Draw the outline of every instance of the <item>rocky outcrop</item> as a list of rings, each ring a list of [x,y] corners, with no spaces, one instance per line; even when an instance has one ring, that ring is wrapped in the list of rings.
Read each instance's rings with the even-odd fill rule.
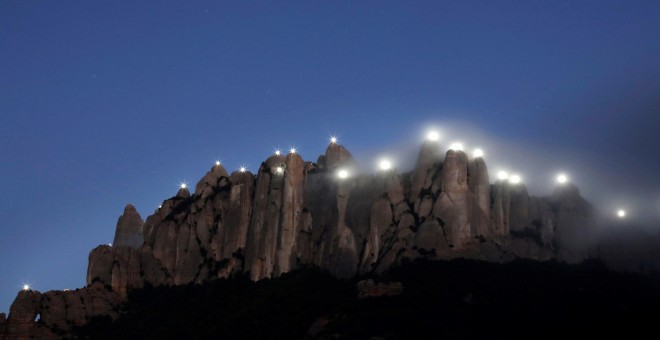
[[[118,220],[114,239],[112,244],[116,246],[123,246],[135,248],[139,248],[143,244],[144,240],[142,235],[142,231],[144,222],[139,214],[133,205],[129,204],[125,207],[123,215],[122,213]]]
[[[42,323],[62,330],[66,325],[83,323],[94,315],[114,315],[117,301],[126,298],[130,290],[146,285],[177,285],[202,282],[246,272],[254,280],[275,277],[307,264],[319,266],[339,277],[351,277],[359,273],[380,272],[398,263],[416,258],[447,259],[461,257],[501,262],[520,257],[536,259],[557,258],[564,261],[578,261],[588,256],[589,231],[593,223],[592,208],[572,185],[559,186],[549,197],[529,197],[524,185],[500,181],[490,184],[488,170],[483,158],[470,158],[461,150],[450,150],[443,156],[439,143],[429,141],[422,146],[415,170],[402,175],[390,169],[373,175],[359,174],[354,159],[345,147],[332,142],[316,163],[306,162],[297,154],[273,155],[262,163],[257,173],[237,172],[230,174],[219,164],[212,167],[196,185],[193,195],[184,186],[143,221],[133,206],[128,204],[119,220],[113,245],[101,245],[92,250],[89,256],[87,288],[73,292],[23,293],[4,325],[6,334],[26,333],[35,327],[33,312],[41,313]],[[339,170],[348,170],[348,176],[338,177]],[[35,307],[28,302],[37,300]]]
[[[83,325],[95,316],[108,316],[114,319],[118,317],[119,305],[122,300],[120,296],[98,281],[88,287],[71,291],[50,291],[43,294],[34,290],[24,290],[20,291],[11,306],[9,317],[4,324],[0,323],[0,339],[58,339],[72,328],[70,327]]]
[[[439,258],[467,257],[498,261],[519,257],[544,259],[556,256],[564,260],[582,259],[585,255],[580,245],[572,241],[583,230],[589,230],[589,205],[569,185],[544,198],[529,197],[525,185],[499,181],[491,186],[486,165],[482,157],[471,159],[461,150],[449,150],[442,158],[438,142],[425,142],[420,152],[416,167],[410,174],[400,175],[393,171],[384,171],[374,175],[355,175],[355,162],[348,149],[331,142],[317,164],[304,161],[298,154],[273,155],[263,162],[256,176],[248,172],[234,172],[230,177],[221,165],[215,165],[197,184],[193,196],[183,187],[144,222],[144,245],[136,249],[127,246],[97,247],[90,255],[88,284],[96,279],[111,286],[122,297],[129,289],[141,287],[146,281],[155,284],[182,284],[226,277],[236,272],[248,272],[253,280],[277,276],[305,264],[318,265],[341,277],[372,271],[381,271],[406,258],[424,257]],[[337,176],[339,169],[349,169],[353,175],[343,178]]]
[[[42,295],[40,292],[33,290],[21,290],[10,307],[9,316],[6,321],[4,336],[7,339],[26,339],[44,336],[48,333],[48,329],[41,329],[36,327],[37,322],[40,312],[39,306],[40,306]]]

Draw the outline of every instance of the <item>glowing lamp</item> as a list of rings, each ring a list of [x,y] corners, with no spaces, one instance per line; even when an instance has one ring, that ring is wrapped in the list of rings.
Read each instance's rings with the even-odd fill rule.
[[[284,170],[284,168],[280,166],[279,165],[276,169],[276,173],[279,174],[283,174]]]
[[[381,162],[379,164],[380,169],[385,171],[390,170],[392,166],[391,162],[385,159],[383,160],[381,160]]]
[[[215,163],[216,166],[218,166],[222,163],[218,160],[216,160]]]
[[[478,158],[483,157],[484,154],[482,149],[476,148],[478,149],[473,150],[473,156],[474,158]]]
[[[291,147],[289,151],[290,151],[290,153],[294,154],[296,153],[296,149],[295,147]]]
[[[457,143],[452,143],[449,148],[452,150],[458,151],[462,151],[463,149],[463,145],[461,143],[455,142]]]
[[[26,291],[30,290],[30,285],[26,283],[27,284],[24,284],[22,288],[23,288],[24,291]]]
[[[617,212],[617,216],[620,218],[625,218],[626,216],[626,211],[622,209],[619,209]]]
[[[282,152],[278,149],[275,150],[275,155],[279,156],[281,153]]]
[[[348,171],[343,169],[342,169],[338,171],[337,176],[341,179],[346,179],[349,175]]]
[[[440,136],[438,132],[434,131],[432,131],[427,134],[427,139],[431,141],[438,141]]]
[[[335,136],[331,136],[330,138],[330,142],[333,144],[337,143],[338,141],[337,137]]]
[[[241,173],[247,172],[246,171],[247,169],[245,168],[247,167],[241,166],[239,170]]]
[[[187,183],[183,182],[181,183],[180,184],[180,189],[187,189]]]
[[[519,184],[521,181],[521,177],[519,175],[515,174],[509,177],[509,182],[513,184]]]
[[[559,174],[556,179],[558,183],[563,184],[567,182],[568,180],[568,179],[567,175],[563,174]]]
[[[499,171],[497,174],[497,178],[500,180],[507,180],[509,176],[507,172],[503,171]]]

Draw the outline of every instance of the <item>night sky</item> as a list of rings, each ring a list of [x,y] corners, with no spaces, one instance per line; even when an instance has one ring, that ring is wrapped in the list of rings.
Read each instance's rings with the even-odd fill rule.
[[[549,195],[557,171],[564,171],[606,217],[618,206],[629,211],[627,224],[660,225],[660,61],[660,1],[405,1],[315,2],[29,1],[0,1],[0,175],[4,183],[0,204],[0,312],[6,312],[24,282],[41,291],[84,286],[88,252],[97,245],[112,242],[116,222],[126,203],[133,203],[144,219],[165,199],[174,195],[183,180],[193,186],[218,159],[230,172],[245,164],[254,173],[275,148],[295,146],[306,160],[315,161],[333,133],[358,158],[365,172],[373,171],[373,160],[389,155],[400,171],[410,170],[425,131],[432,127],[441,131],[443,143],[460,139],[467,148],[482,146],[493,179],[498,168],[519,172],[533,195]]]

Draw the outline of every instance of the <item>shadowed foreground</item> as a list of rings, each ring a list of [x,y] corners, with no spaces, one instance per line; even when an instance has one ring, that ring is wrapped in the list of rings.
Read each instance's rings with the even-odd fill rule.
[[[404,288],[400,295],[358,298],[357,282],[365,277],[342,281],[316,268],[305,268],[284,274],[278,278],[253,282],[246,276],[218,280],[207,284],[166,287],[148,287],[131,291],[120,317],[113,323],[110,318],[95,318],[88,325],[75,329],[74,336],[96,338],[368,338],[375,336],[391,339],[412,338],[445,338],[525,336],[529,338],[562,337],[578,333],[591,336],[620,334],[628,337],[641,334],[645,331],[656,333],[655,323],[660,315],[660,277],[656,272],[650,275],[628,274],[610,271],[599,262],[589,261],[578,265],[520,260],[505,264],[499,264],[468,260],[438,261],[417,260],[391,269],[379,277],[371,277],[377,282],[400,282]]]

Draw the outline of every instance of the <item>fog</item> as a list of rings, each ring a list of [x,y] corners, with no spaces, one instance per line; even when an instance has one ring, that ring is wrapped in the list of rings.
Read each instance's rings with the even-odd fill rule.
[[[484,159],[488,167],[490,179],[493,183],[499,170],[505,171],[510,175],[518,173],[531,196],[545,196],[550,194],[557,184],[556,178],[559,173],[567,174],[570,182],[576,185],[585,199],[592,203],[601,217],[601,227],[624,227],[632,225],[646,229],[660,228],[660,191],[657,186],[657,182],[649,172],[639,169],[636,174],[613,155],[593,152],[579,145],[569,148],[553,144],[544,144],[534,140],[522,140],[520,136],[502,136],[474,124],[457,121],[438,121],[422,122],[413,129],[412,138],[393,139],[392,143],[381,148],[359,150],[354,154],[364,172],[378,172],[378,162],[385,158],[390,160],[397,172],[407,172],[413,169],[421,145],[429,131],[437,131],[440,135],[439,141],[443,148],[448,148],[454,142],[462,143],[463,149],[470,157],[475,147],[484,150]],[[624,219],[617,217],[616,212],[622,208],[627,212]]]

